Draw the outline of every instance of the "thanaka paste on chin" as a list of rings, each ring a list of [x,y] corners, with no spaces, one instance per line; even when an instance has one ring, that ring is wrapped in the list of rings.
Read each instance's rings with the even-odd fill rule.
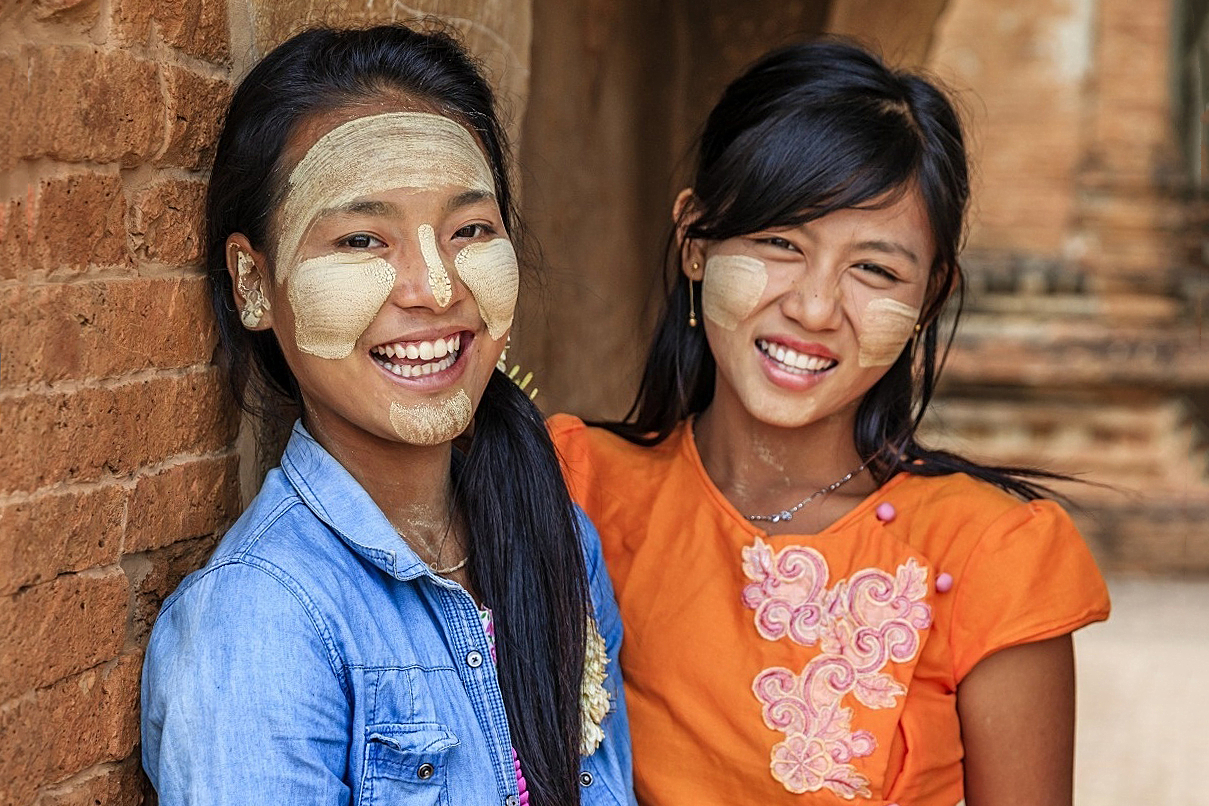
[[[472,243],[461,250],[455,257],[455,265],[458,275],[476,300],[480,314],[493,341],[500,339],[512,325],[519,289],[519,271],[516,253],[510,241],[505,238],[497,238],[489,241]]]
[[[347,252],[327,255],[305,261],[294,269],[288,288],[288,296],[294,313],[296,342],[300,351],[322,358],[341,359],[351,354],[357,342],[392,292],[396,276],[395,269],[384,259],[364,253]]]
[[[861,368],[887,366],[894,364],[913,332],[921,310],[888,297],[871,300],[866,306],[862,318],[862,325],[859,341],[858,363]]]
[[[703,315],[722,329],[732,331],[754,311],[767,285],[768,275],[764,262],[754,257],[743,255],[712,255],[706,261],[701,295]]]
[[[407,444],[427,446],[437,445],[451,440],[461,434],[470,424],[473,414],[473,407],[465,391],[459,388],[453,395],[437,401],[408,405],[393,401],[390,407],[390,422],[397,435]]]

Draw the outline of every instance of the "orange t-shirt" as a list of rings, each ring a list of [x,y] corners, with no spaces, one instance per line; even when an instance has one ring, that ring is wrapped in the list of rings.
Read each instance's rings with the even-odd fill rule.
[[[1064,634],[1109,615],[1107,588],[1082,538],[1061,508],[1049,501],[1023,502],[963,474],[934,478],[900,474],[818,535],[768,535],[735,510],[706,476],[689,429],[682,426],[659,446],[643,448],[565,414],[549,421],[573,496],[596,524],[626,629],[621,657],[633,742],[636,792],[644,806],[752,803],[897,803],[903,806],[952,806],[963,797],[963,752],[956,703],[956,686],[980,659],[1004,647]]]

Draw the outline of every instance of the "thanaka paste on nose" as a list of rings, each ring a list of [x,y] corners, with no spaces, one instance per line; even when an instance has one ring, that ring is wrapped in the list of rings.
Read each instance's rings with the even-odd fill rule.
[[[708,258],[706,262],[702,287],[702,299],[703,315],[725,330],[734,331],[742,320],[748,317],[755,309],[767,285],[768,275],[764,262],[751,256],[739,255],[716,255]]]
[[[886,366],[893,364],[912,335],[921,310],[891,298],[878,298],[869,302],[864,311],[861,330],[858,340],[859,344],[858,363],[862,368]]]
[[[422,255],[428,270],[428,281],[435,300],[440,307],[444,308],[448,306],[452,295],[452,285],[439,248],[436,242],[434,228],[426,223],[419,226],[417,233]]]

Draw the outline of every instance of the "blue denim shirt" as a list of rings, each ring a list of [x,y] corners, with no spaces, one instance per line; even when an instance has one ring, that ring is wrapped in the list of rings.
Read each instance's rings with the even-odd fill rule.
[[[187,577],[163,606],[146,654],[142,684],[143,765],[163,804],[450,804],[514,806],[518,801],[508,722],[486,635],[473,599],[457,584],[434,574],[400,538],[378,507],[343,467],[297,423],[279,468],[270,472],[252,505],[229,531],[206,566]],[[581,795],[583,804],[633,804],[629,734],[618,662],[622,628],[596,532],[581,514],[581,532],[596,618],[609,652],[607,687],[613,704],[602,725],[606,737],[595,753],[581,761]]]

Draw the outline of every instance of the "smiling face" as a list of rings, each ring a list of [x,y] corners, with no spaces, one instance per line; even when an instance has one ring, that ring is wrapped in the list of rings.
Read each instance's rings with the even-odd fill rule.
[[[419,445],[443,444],[466,429],[502,349],[517,297],[518,267],[495,197],[492,173],[477,143],[462,126],[443,116],[421,112],[382,111],[368,115],[360,108],[314,116],[301,125],[287,145],[287,158],[297,156],[276,215],[273,282],[265,282],[274,332],[304,397],[308,426],[330,439],[356,434]]]
[[[722,241],[691,244],[689,261],[703,266],[701,297],[706,335],[717,366],[715,405],[737,404],[758,421],[779,427],[799,427],[834,415],[854,419],[860,400],[896,360],[914,332],[927,293],[929,273],[935,251],[927,216],[919,193],[912,190],[881,209],[844,209],[795,227],[763,231]]]

